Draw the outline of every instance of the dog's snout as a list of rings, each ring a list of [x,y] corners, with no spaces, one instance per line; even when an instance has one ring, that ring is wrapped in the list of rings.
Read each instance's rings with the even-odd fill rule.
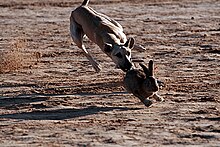
[[[120,70],[121,69],[125,72],[126,72],[132,69],[133,65],[132,67],[132,64],[126,64],[126,66],[120,66]]]
[[[125,65],[125,70],[127,71],[131,69],[133,65],[131,61],[128,60]]]
[[[120,69],[121,69],[125,72],[126,72],[132,69],[133,65],[133,64],[130,59],[126,56],[124,59],[124,60],[123,64],[121,64],[119,65]]]

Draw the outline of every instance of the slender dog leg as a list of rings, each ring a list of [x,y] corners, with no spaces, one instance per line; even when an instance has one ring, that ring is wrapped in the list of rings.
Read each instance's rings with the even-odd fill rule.
[[[82,45],[81,48],[83,51],[85,56],[86,56],[90,63],[92,65],[96,72],[100,72],[101,71],[101,67],[92,57],[86,49],[84,45]]]
[[[70,28],[71,36],[73,40],[79,48],[83,50],[84,55],[86,56],[90,63],[96,71],[96,72],[100,72],[101,68],[99,64],[95,61],[86,49],[84,45],[83,44],[83,36],[85,35],[80,25],[76,23],[74,19],[71,16],[70,18]]]

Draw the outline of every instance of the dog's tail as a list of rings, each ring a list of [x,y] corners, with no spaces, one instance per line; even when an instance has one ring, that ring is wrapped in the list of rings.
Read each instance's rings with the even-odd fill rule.
[[[84,0],[82,4],[80,5],[84,6],[88,5],[89,1],[90,0]]]

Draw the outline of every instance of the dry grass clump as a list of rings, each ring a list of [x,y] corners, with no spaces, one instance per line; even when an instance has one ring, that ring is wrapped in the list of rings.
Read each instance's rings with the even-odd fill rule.
[[[23,39],[18,39],[13,42],[10,43],[10,45],[9,49],[4,50],[0,50],[0,73],[7,73],[16,71],[20,69],[22,69],[26,67],[29,67],[31,64],[32,57],[31,57],[30,53],[25,53],[25,49],[26,47],[27,41]]]
[[[21,51],[19,50],[10,50],[8,51],[0,51],[0,73],[5,73],[15,71],[22,68],[23,66],[24,61],[22,55]]]

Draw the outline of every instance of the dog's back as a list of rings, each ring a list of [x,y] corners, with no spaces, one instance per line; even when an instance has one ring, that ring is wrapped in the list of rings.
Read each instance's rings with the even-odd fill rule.
[[[103,43],[97,42],[101,40],[100,36],[106,35],[106,37],[101,37],[108,40],[103,40],[104,42],[113,43],[117,42],[118,44],[122,44],[126,42],[126,36],[123,32],[123,28],[122,27],[119,23],[105,15],[97,12],[90,7],[88,7],[89,0],[84,0],[82,4],[77,8],[73,11],[71,15],[75,22],[80,25],[83,31],[88,37],[88,38],[94,42],[102,48],[103,47]],[[94,28],[95,29],[95,35],[94,33]],[[102,33],[105,32],[104,34]],[[110,35],[113,34],[115,35]]]

